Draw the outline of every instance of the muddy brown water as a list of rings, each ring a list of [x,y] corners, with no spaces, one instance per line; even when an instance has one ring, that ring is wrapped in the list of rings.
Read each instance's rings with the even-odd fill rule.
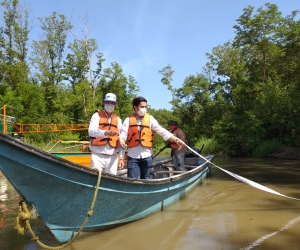
[[[212,167],[212,175],[194,189],[183,199],[164,210],[148,217],[110,230],[79,239],[64,249],[69,250],[132,249],[179,249],[229,250],[240,249],[262,249],[279,250],[286,249],[293,250],[300,249],[300,201],[279,196],[256,189],[237,180],[215,167]],[[300,162],[265,159],[255,159],[216,157],[213,162],[220,167],[263,185],[285,195],[300,199]],[[5,250],[33,250],[42,248],[32,241],[29,232],[19,236],[14,228],[14,222],[17,215],[19,197],[17,193],[1,173],[0,178],[0,249]],[[37,220],[32,220],[31,223],[34,231],[41,241],[50,246],[57,246],[57,243],[47,231],[42,223]]]

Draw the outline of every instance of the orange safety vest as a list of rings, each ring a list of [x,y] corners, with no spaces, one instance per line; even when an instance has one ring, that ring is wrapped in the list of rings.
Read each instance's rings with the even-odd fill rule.
[[[113,130],[117,132],[118,132],[118,119],[116,114],[114,113],[112,114],[111,119],[111,123],[108,122],[108,118],[106,114],[103,110],[98,110],[98,113],[100,117],[99,128],[101,130]],[[91,139],[91,145],[94,146],[105,146],[108,142],[110,146],[114,148],[117,148],[119,144],[119,136],[117,135],[113,136],[112,136],[105,138],[100,138],[90,137]]]
[[[137,124],[136,118],[135,114],[131,114],[129,117],[129,126],[127,140],[127,144],[129,148],[131,148],[139,145],[140,144],[145,147],[150,148],[152,148],[153,144],[153,136],[154,136],[153,132],[150,127],[150,115],[146,113],[142,120],[142,124],[140,125]]]
[[[170,142],[170,145],[172,149],[178,149],[179,147],[176,142]],[[178,130],[182,130],[179,128],[177,128],[172,132],[175,137],[178,137]]]

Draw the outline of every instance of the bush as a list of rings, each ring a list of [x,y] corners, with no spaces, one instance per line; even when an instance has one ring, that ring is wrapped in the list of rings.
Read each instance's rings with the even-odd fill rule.
[[[200,151],[202,147],[201,155],[202,154],[222,154],[222,149],[219,145],[213,138],[209,139],[205,138],[201,138],[197,140],[197,141],[193,146],[193,148],[198,148]],[[192,147],[191,145],[188,146]]]
[[[254,157],[258,157],[262,158],[264,157],[268,157],[269,154],[278,152],[282,146],[282,145],[278,140],[274,139],[272,140],[265,141],[261,143],[253,149],[252,156]]]

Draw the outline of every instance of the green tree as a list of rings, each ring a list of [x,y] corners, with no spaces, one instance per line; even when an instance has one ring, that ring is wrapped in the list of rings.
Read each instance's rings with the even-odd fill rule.
[[[183,122],[188,121],[187,135],[195,137],[200,134],[206,137],[215,137],[227,154],[250,156],[254,148],[263,142],[277,139],[290,145],[297,145],[296,137],[300,138],[300,127],[296,121],[299,117],[299,73],[299,39],[300,23],[297,19],[299,12],[294,10],[291,15],[283,18],[277,6],[273,4],[267,3],[255,12],[254,7],[249,6],[243,10],[243,14],[237,19],[237,23],[234,27],[236,35],[233,40],[213,48],[212,53],[207,53],[208,61],[203,70],[203,74],[197,74],[186,78],[181,88],[176,89],[171,86],[173,71],[170,65],[161,70],[162,78],[162,83],[168,87],[172,94],[173,114]],[[190,126],[191,122],[195,126]]]
[[[151,107],[147,109],[147,112],[155,118],[164,129],[170,130],[169,128],[169,124],[171,120],[178,120],[178,118],[174,116],[172,112],[168,110],[164,109],[152,109]],[[166,145],[167,142],[164,141],[161,136],[154,132],[154,144],[153,148],[156,150],[158,150],[162,148]]]
[[[29,30],[28,23],[29,11],[24,7],[20,5],[18,0],[5,0],[0,4],[4,9],[3,13],[4,25],[1,30],[0,41],[1,52],[0,59],[1,78],[3,84],[7,84],[9,86],[14,90],[19,82],[27,82],[28,80],[29,69],[28,65],[26,61],[28,48],[27,47]]]
[[[299,92],[299,76],[299,62],[298,58],[299,52],[298,40],[299,22],[294,20],[298,12],[294,12],[286,18],[282,17],[276,5],[267,3],[264,8],[258,8],[254,14],[254,7],[250,6],[244,9],[244,13],[237,20],[238,24],[233,27],[236,31],[236,36],[233,41],[213,49],[213,54],[208,54],[209,62],[206,68],[206,72],[212,72],[217,76],[213,81],[213,85],[218,91],[225,103],[222,107],[223,113],[220,120],[214,124],[214,132],[227,153],[234,155],[251,155],[251,151],[262,141],[277,139],[287,142],[286,138],[291,138],[291,131],[300,131],[293,117],[299,117],[299,108],[296,96]]]
[[[171,102],[173,106],[173,117],[176,117],[176,120],[184,131],[189,142],[193,144],[201,137],[210,137],[213,135],[212,126],[219,115],[216,111],[215,103],[212,98],[217,95],[213,92],[214,90],[206,77],[202,74],[197,74],[193,76],[186,77],[182,87],[177,89],[171,86],[172,76],[174,72],[169,64],[168,66],[159,71],[163,76],[161,81],[171,91],[173,98]]]
[[[115,93],[117,96],[117,101],[116,112],[121,118],[123,120],[131,113],[133,112],[132,103],[133,98],[134,98],[139,90],[138,86],[135,79],[131,76],[127,77],[124,75],[123,70],[117,62],[111,63],[111,68],[106,68],[104,69],[97,87],[98,99],[98,106],[102,106],[104,95],[107,93]]]
[[[56,122],[61,120],[63,115],[64,115],[63,106],[58,95],[64,87],[62,71],[64,51],[65,51],[68,32],[72,29],[72,25],[63,14],[58,14],[54,11],[51,16],[43,18],[38,18],[41,22],[41,28],[43,31],[43,38],[38,41],[33,41],[33,53],[31,59],[31,61],[36,70],[35,75],[35,79],[42,88],[46,106],[46,111],[48,116],[51,121]]]
[[[4,26],[2,29],[1,37],[0,41],[2,54],[1,55],[1,61],[0,65],[2,74],[1,83],[3,85],[2,92],[3,96],[2,100],[10,109],[11,115],[16,116],[19,122],[24,122],[31,123],[39,120],[40,116],[44,114],[44,107],[39,89],[40,88],[29,80],[29,67],[27,62],[28,42],[29,40],[28,35],[30,31],[28,22],[29,16],[29,10],[23,6],[16,0],[6,0],[0,3],[4,10],[3,16],[4,22]]]
[[[94,87],[90,84],[88,76],[90,72],[90,57],[87,51],[91,51],[96,48],[96,41],[91,38],[88,46],[85,40],[79,40],[75,39],[74,42],[69,45],[70,52],[67,56],[64,62],[62,72],[64,81],[68,82],[70,96],[68,101],[70,105],[68,109],[74,123],[79,123],[79,121],[88,119],[90,116],[90,111],[95,110],[93,97],[94,95]],[[92,82],[98,79],[101,71],[103,60],[104,62],[103,53],[96,54],[98,60],[97,63],[97,68],[94,72]],[[89,48],[85,49],[87,45]]]

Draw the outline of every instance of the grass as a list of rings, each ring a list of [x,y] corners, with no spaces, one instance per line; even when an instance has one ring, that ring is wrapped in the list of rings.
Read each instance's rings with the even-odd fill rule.
[[[201,138],[194,144],[193,148],[198,148],[200,151],[202,147],[201,155],[202,154],[221,154],[222,151],[220,146],[219,145],[214,139]]]
[[[275,153],[278,152],[279,149],[282,148],[282,145],[278,140],[274,139],[274,140],[265,141],[261,143],[256,147],[254,149],[252,153],[252,156],[255,157],[263,158],[264,157],[268,157],[271,153]]]

